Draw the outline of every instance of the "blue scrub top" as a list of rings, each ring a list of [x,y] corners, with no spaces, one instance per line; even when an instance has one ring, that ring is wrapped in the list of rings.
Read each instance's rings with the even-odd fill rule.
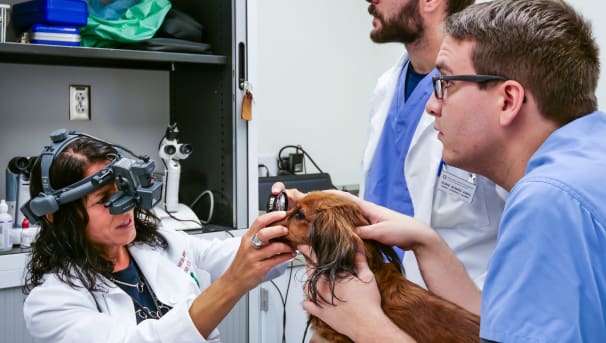
[[[555,131],[530,159],[525,175],[511,191],[504,210],[495,251],[489,262],[488,274],[483,289],[481,311],[481,338],[499,342],[567,342],[606,343],[606,189],[603,176],[606,169],[606,142],[603,137],[606,130],[606,115],[597,112],[576,120]]]
[[[366,179],[365,200],[372,202],[410,216],[414,216],[414,209],[404,175],[405,160],[415,131],[419,121],[425,110],[425,106],[433,91],[431,78],[438,73],[435,69],[427,75],[418,74],[412,69],[409,61],[404,64],[399,77],[393,98],[373,160]],[[398,247],[394,248],[401,260],[404,252]]]

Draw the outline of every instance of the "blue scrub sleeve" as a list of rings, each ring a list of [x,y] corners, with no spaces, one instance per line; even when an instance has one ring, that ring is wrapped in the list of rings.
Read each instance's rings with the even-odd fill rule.
[[[596,267],[593,253],[604,254],[599,252],[592,252],[591,242],[592,230],[604,230],[575,196],[562,186],[548,182],[524,182],[513,189],[504,212],[495,251],[490,261],[482,299],[481,328],[480,336],[484,339],[505,342],[593,342],[604,333],[604,315],[593,302],[600,300],[592,267],[603,268],[604,264]],[[598,333],[595,337],[587,337],[588,332]]]

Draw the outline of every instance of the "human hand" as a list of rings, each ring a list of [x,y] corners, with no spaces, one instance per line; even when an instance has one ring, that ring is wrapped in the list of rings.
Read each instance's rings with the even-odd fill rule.
[[[361,238],[374,240],[382,243],[386,245],[394,245],[407,250],[413,249],[437,235],[434,230],[427,225],[413,218],[367,201],[365,201],[349,193],[336,190],[329,190],[330,193],[350,199],[359,205],[364,215],[370,221],[370,225],[358,227],[357,231]]]
[[[270,242],[271,239],[287,235],[287,228],[283,226],[267,226],[285,217],[285,211],[276,211],[259,216],[255,221],[250,228],[242,237],[241,243],[233,262],[223,276],[241,287],[242,293],[246,292],[260,284],[264,277],[270,269],[295,257],[296,255],[295,251],[286,244],[278,242]],[[260,248],[256,248],[252,243],[251,239],[255,235],[263,244]]]
[[[288,208],[284,210],[286,210],[295,207],[298,201],[304,197],[305,193],[300,192],[299,190],[295,188],[291,189],[287,189],[285,185],[281,182],[277,182],[272,185],[271,191],[272,195],[277,195],[283,192],[287,195],[288,204]]]
[[[322,276],[317,283],[318,298],[316,304],[311,300],[308,288],[304,287],[307,296],[302,305],[304,310],[320,319],[337,331],[355,340],[362,335],[366,335],[374,329],[367,326],[370,317],[387,319],[381,307],[381,299],[374,275],[369,268],[364,254],[360,251],[356,256],[356,264],[358,276],[352,276],[339,280],[335,284],[333,298],[328,280]],[[308,277],[312,276],[315,259],[311,247],[307,245],[302,245],[297,248],[313,263],[308,263],[307,272]],[[327,303],[321,299],[328,301],[333,303]]]

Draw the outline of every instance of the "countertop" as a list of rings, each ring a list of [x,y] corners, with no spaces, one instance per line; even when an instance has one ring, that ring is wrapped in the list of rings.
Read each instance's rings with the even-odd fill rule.
[[[31,248],[22,248],[16,247],[9,251],[0,252],[0,289],[24,286],[24,275],[25,267],[28,261],[29,255]],[[219,238],[225,238],[232,235],[237,236],[242,236],[247,229],[239,229],[241,230],[236,230],[208,232],[204,232],[201,230],[186,231],[192,235],[201,236],[206,239]],[[289,267],[297,267],[305,265],[305,261],[302,255],[298,254],[296,258],[289,262]]]

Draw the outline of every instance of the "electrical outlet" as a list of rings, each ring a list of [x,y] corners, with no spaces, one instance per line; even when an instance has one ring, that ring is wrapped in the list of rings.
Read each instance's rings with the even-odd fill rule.
[[[90,85],[69,85],[69,120],[91,120],[90,105]]]

